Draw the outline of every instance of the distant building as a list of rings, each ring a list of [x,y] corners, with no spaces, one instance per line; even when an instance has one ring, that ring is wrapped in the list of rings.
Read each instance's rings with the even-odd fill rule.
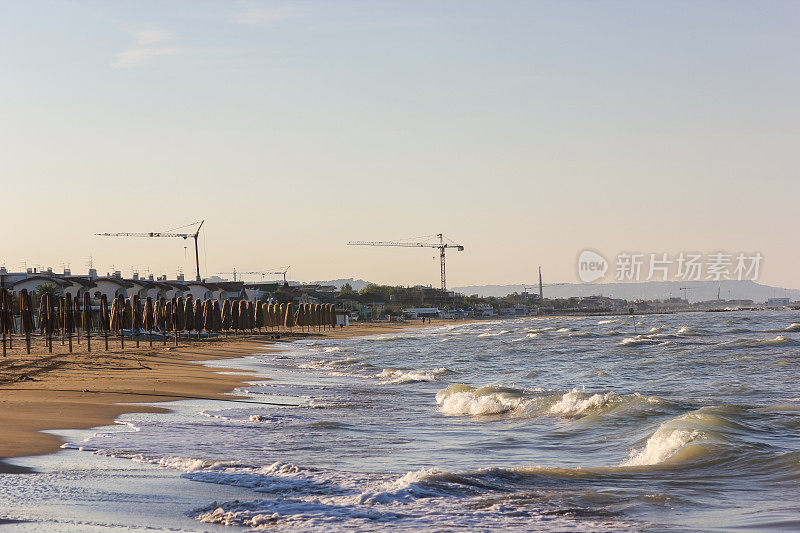
[[[790,303],[790,298],[769,298],[767,302],[767,307],[777,307],[788,306]]]
[[[433,307],[429,308],[413,308],[403,309],[403,315],[411,319],[426,318],[437,318],[441,316],[442,312],[438,308]]]

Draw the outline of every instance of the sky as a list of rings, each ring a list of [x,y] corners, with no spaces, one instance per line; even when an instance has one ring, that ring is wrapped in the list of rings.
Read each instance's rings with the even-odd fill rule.
[[[576,258],[586,248],[610,258],[622,251],[649,253],[762,253],[761,282],[800,289],[797,204],[800,191],[800,63],[800,3],[775,1],[626,2],[614,1],[323,1],[137,2],[4,0],[0,4],[0,263],[10,270],[50,266],[85,273],[90,256],[97,270],[194,276],[193,249],[187,240],[96,237],[99,232],[164,231],[204,219],[200,255],[203,278],[219,272],[274,270],[291,264],[291,279],[317,280],[352,277],[393,284],[439,284],[437,250],[346,246],[350,240],[429,240],[440,231],[466,250],[448,253],[448,285],[530,283],[541,264],[546,282],[577,281]]]

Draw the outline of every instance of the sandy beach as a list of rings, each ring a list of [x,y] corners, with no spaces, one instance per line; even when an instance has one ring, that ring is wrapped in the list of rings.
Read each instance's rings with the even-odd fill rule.
[[[61,438],[41,431],[63,429],[82,429],[111,424],[121,414],[131,412],[158,412],[164,410],[157,407],[133,404],[162,402],[190,398],[231,399],[229,392],[247,382],[247,372],[231,373],[229,369],[222,369],[200,364],[205,361],[242,357],[273,349],[288,341],[314,337],[337,338],[382,334],[411,327],[423,327],[417,322],[399,323],[365,323],[330,331],[303,333],[296,331],[291,336],[283,334],[276,341],[264,335],[249,335],[181,343],[178,347],[156,344],[151,348],[145,340],[136,349],[134,340],[126,339],[124,351],[117,340],[110,341],[110,351],[103,350],[101,339],[93,339],[93,352],[87,353],[85,341],[74,344],[72,353],[55,341],[53,354],[48,354],[42,342],[35,343],[33,353],[27,356],[23,341],[15,339],[14,347],[0,363],[0,463],[0,472],[9,473],[19,471],[18,467],[3,463],[2,459],[51,453],[57,451],[63,443]],[[433,320],[432,326],[453,322]]]

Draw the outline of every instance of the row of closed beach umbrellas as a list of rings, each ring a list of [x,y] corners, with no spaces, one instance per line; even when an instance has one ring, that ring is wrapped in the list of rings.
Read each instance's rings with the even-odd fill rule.
[[[304,304],[255,302],[242,300],[199,300],[191,296],[168,299],[139,298],[135,295],[128,298],[118,296],[109,303],[105,295],[101,296],[98,312],[93,312],[90,295],[86,292],[81,300],[68,294],[57,299],[46,293],[41,297],[38,316],[38,329],[40,334],[46,337],[48,349],[52,352],[52,339],[60,333],[62,345],[67,340],[71,351],[73,334],[79,343],[82,331],[90,352],[92,331],[101,332],[108,350],[108,336],[118,334],[124,348],[124,335],[134,335],[138,347],[142,333],[146,335],[151,345],[155,333],[165,342],[170,334],[177,345],[178,337],[193,338],[208,337],[224,334],[261,331],[265,328],[271,331],[292,330],[297,327],[306,330],[336,327],[336,313],[333,304]],[[30,336],[37,328],[28,293],[24,289],[19,293],[20,333],[25,333],[28,349],[30,353]],[[15,332],[10,292],[0,293],[0,329],[3,335],[3,347],[5,355],[6,337]]]

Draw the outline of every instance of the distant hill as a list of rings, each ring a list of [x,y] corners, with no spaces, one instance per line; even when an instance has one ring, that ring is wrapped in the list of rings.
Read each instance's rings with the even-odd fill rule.
[[[677,281],[630,283],[609,283],[587,284],[573,283],[543,287],[544,298],[557,298],[580,297],[599,295],[628,300],[644,299],[649,300],[686,296],[690,302],[717,300],[718,290],[720,299],[729,300],[752,300],[756,303],[764,303],[768,298],[781,297],[788,297],[793,301],[800,300],[800,290],[765,285],[750,281],[727,280],[729,281],[701,281],[683,282]],[[523,284],[515,285],[481,285],[458,287],[453,287],[452,290],[468,295],[476,294],[483,297],[493,296],[500,297],[516,292],[523,292]],[[526,283],[530,292],[538,291],[538,284]],[[687,291],[680,290],[681,287],[688,287]]]

